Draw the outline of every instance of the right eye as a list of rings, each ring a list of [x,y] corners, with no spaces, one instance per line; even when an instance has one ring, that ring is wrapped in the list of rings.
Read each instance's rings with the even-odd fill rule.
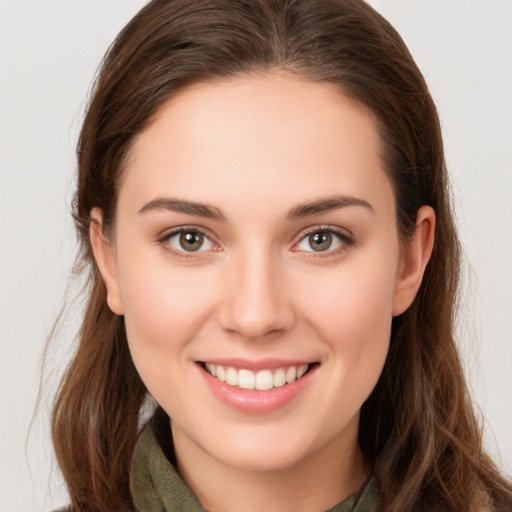
[[[179,252],[191,253],[215,250],[216,246],[204,233],[196,229],[186,229],[180,228],[182,229],[171,231],[173,232],[167,234],[160,242],[170,246],[171,250]]]

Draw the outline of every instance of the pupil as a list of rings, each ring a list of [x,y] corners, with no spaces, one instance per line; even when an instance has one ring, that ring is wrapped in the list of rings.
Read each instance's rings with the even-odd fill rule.
[[[190,251],[195,251],[199,249],[202,245],[203,241],[203,234],[196,232],[187,232],[180,235],[180,244],[185,250]]]
[[[332,241],[332,237],[331,233],[327,232],[318,232],[310,235],[310,244],[314,251],[321,251],[329,249]]]

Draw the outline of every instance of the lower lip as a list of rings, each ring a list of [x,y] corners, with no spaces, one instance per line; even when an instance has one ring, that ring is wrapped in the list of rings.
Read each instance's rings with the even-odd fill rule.
[[[287,405],[303,391],[310,381],[318,366],[316,365],[312,368],[302,377],[291,383],[267,391],[247,390],[232,386],[220,381],[199,365],[200,370],[213,393],[219,400],[237,410],[248,413],[268,413],[279,409]]]

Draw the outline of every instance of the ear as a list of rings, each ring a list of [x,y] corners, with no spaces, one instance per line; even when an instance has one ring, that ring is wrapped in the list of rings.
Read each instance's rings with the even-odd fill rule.
[[[435,211],[429,206],[423,206],[418,210],[415,230],[411,238],[403,244],[401,259],[398,271],[393,298],[393,316],[397,316],[406,311],[413,301],[420,287],[426,266],[431,256],[434,242],[435,224]]]
[[[103,215],[102,210],[96,207],[91,210],[91,221],[89,231],[89,235],[94,257],[100,272],[107,291],[107,302],[112,312],[118,315],[123,315],[123,309],[121,300],[119,283],[117,275],[117,269],[114,250],[112,245],[105,235],[103,227]]]

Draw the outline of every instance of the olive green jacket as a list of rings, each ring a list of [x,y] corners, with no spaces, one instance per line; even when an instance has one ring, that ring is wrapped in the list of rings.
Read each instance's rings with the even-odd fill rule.
[[[140,435],[135,448],[133,459],[130,484],[136,512],[205,512],[190,489],[181,479],[172,465],[164,454],[150,427],[148,425]],[[349,497],[328,512],[378,512],[380,508],[380,498],[374,482],[370,480],[359,494]]]

